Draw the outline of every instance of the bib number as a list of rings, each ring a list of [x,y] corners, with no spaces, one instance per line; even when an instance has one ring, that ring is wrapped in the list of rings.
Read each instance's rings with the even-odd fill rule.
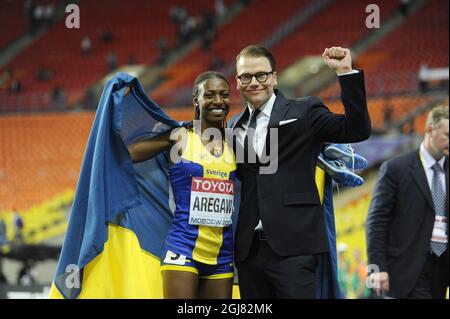
[[[217,227],[224,227],[229,226],[232,222],[231,217],[234,210],[234,185],[233,181],[208,178],[192,177],[192,183],[190,205],[189,224],[194,225],[199,225]]]

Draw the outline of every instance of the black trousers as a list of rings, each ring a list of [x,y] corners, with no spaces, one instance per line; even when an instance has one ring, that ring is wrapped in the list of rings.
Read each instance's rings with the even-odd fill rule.
[[[273,252],[268,243],[259,232],[255,232],[251,249],[249,255],[244,261],[236,263],[238,274],[241,299],[311,299],[315,298],[315,282],[316,276],[315,271],[317,264],[318,256],[314,255],[296,256],[280,256]]]
[[[449,286],[449,261],[448,248],[447,251],[439,257],[430,253],[428,256],[422,271],[416,284],[413,290],[408,298],[417,299],[415,298],[426,299],[445,299],[447,289]]]

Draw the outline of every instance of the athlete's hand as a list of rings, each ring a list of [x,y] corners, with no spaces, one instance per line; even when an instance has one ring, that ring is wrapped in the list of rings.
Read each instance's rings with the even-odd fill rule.
[[[338,74],[346,73],[352,71],[352,62],[350,50],[346,48],[338,47],[332,47],[330,48],[326,48],[323,53],[322,56],[325,64],[333,70]]]

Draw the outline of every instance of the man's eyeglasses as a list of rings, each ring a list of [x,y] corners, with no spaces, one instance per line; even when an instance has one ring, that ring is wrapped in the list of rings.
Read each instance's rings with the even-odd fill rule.
[[[263,83],[267,81],[269,75],[272,74],[273,74],[274,71],[270,71],[272,72],[259,72],[255,74],[249,74],[245,73],[238,76],[237,77],[241,82],[243,84],[249,84],[252,80],[253,76],[259,83]]]

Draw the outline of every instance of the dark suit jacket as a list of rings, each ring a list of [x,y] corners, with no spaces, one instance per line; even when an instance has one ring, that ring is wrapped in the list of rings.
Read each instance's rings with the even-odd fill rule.
[[[389,295],[396,298],[406,298],[411,292],[420,274],[430,250],[430,243],[435,217],[434,206],[426,175],[420,160],[419,150],[417,150],[386,162],[381,166],[378,179],[371,202],[366,223],[367,251],[369,264],[378,265],[380,272],[389,272],[390,286]],[[448,197],[448,158],[445,163],[447,199]],[[448,217],[448,199],[447,201],[447,219]]]
[[[328,246],[324,221],[324,215],[315,181],[316,162],[324,141],[340,143],[360,142],[370,137],[371,125],[366,103],[363,71],[358,74],[347,75],[339,78],[346,115],[338,115],[330,112],[320,99],[313,97],[308,97],[297,100],[288,100],[279,91],[275,90],[276,98],[269,123],[269,128],[278,128],[278,170],[273,174],[259,174],[259,164],[238,163],[238,176],[242,183],[240,208],[235,237],[235,258],[238,262],[244,260],[249,253],[259,212],[269,244],[275,253],[283,256],[294,255],[307,255],[328,252]],[[248,108],[236,117],[232,128],[240,127],[243,119],[248,118]],[[280,127],[279,121],[297,118],[297,120]],[[265,147],[270,148],[269,144],[270,134],[268,134]],[[269,153],[274,153],[273,146]]]

